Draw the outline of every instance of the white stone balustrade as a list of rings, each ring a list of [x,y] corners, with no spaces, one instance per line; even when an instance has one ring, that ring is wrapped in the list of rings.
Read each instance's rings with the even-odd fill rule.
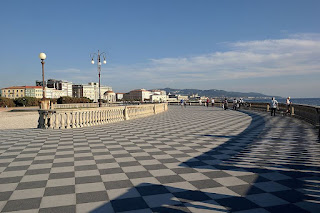
[[[47,129],[62,129],[77,128],[89,126],[99,125],[116,122],[148,116],[160,113],[165,111],[168,109],[166,103],[162,103],[160,104],[132,105],[127,106],[107,107],[93,108],[71,109],[39,110],[38,128]]]

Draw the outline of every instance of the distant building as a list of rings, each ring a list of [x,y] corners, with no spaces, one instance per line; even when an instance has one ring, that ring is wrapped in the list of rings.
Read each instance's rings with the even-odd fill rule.
[[[47,98],[58,98],[63,96],[67,96],[72,97],[73,95],[73,87],[72,82],[64,81],[65,80],[48,79],[48,80],[44,82],[46,86],[47,89],[48,87],[48,91],[45,96]],[[36,86],[42,86],[42,81],[36,81]]]
[[[98,102],[99,96],[99,84],[94,82],[91,82],[87,84],[75,85],[72,86],[72,96],[75,97],[81,98],[82,97],[86,97],[92,100],[94,101],[92,102]],[[104,99],[104,93],[108,91],[112,91],[112,87],[108,86],[102,86],[101,84],[100,89],[101,98]]]
[[[43,88],[40,86],[26,86],[25,89],[25,97],[29,97],[42,98],[43,96]]]
[[[144,89],[136,89],[138,90],[133,90],[128,93],[124,94],[123,98],[124,100],[128,100],[143,101],[150,100],[150,96],[152,95],[152,92]]]
[[[25,92],[26,86],[11,86],[13,87],[2,88],[1,91],[2,97],[8,98],[12,99],[21,97],[25,97]]]
[[[108,101],[106,102],[108,103],[112,103],[116,102],[116,94],[112,91],[106,91],[104,94],[104,100]]]
[[[119,101],[123,100],[123,97],[125,93],[116,93],[116,100]]]

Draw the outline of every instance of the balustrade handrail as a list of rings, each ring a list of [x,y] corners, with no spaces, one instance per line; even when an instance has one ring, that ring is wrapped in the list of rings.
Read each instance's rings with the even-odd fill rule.
[[[162,103],[160,104],[151,104],[145,105],[125,106],[104,107],[92,108],[76,108],[61,109],[43,110],[39,110],[38,128],[49,129],[61,129],[76,128],[103,124],[143,117],[163,112],[167,110],[167,103]]]
[[[290,115],[299,119],[304,120],[318,128],[320,128],[320,106],[314,106],[303,104],[291,104],[290,107]],[[246,106],[247,109],[269,111],[269,103],[251,102],[247,102],[245,106]],[[286,112],[287,108],[287,105],[283,103],[279,103],[278,106],[279,112],[282,113]]]

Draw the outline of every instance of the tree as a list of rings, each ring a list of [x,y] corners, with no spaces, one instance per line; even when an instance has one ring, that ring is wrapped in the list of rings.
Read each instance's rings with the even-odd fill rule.
[[[7,107],[5,106],[10,107],[14,107],[15,105],[14,101],[11,99],[3,97],[0,97],[0,107]]]

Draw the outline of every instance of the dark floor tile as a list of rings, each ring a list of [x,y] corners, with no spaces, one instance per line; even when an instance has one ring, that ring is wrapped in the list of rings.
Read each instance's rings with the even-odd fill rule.
[[[46,168],[44,169],[38,169],[26,170],[28,171],[24,174],[26,175],[30,175],[45,174],[49,174],[51,170],[50,168]]]
[[[75,183],[78,184],[93,183],[98,182],[102,182],[101,176],[85,176],[83,177],[76,177],[75,179]]]
[[[214,171],[210,172],[204,172],[203,174],[210,178],[219,178],[226,177],[230,177],[231,175],[225,172],[221,171]]]
[[[148,170],[154,170],[167,169],[167,167],[165,165],[161,164],[155,164],[153,165],[144,165],[144,168]]]
[[[74,162],[63,162],[59,163],[53,163],[52,167],[67,167],[74,166]]]
[[[149,208],[145,201],[144,201],[142,197],[135,197],[137,198],[132,198],[113,200],[111,202],[112,206],[115,212],[119,212],[130,211],[147,209]]]
[[[159,162],[160,160],[160,162],[165,164],[166,163],[175,163],[179,162],[179,160],[172,158],[168,158],[170,159],[158,159]]]
[[[83,171],[92,170],[96,170],[97,169],[97,165],[93,164],[95,165],[89,165],[75,166],[75,171]]]
[[[133,187],[133,185],[130,180],[122,180],[118,181],[114,181],[106,182],[104,184],[106,189],[108,190],[113,189],[117,189],[126,188]]]
[[[187,168],[176,168],[170,169],[177,174],[183,174],[194,173],[198,173],[198,171],[194,170],[196,169],[185,167]]]
[[[49,179],[59,179],[68,178],[75,177],[75,172],[64,172],[60,173],[52,173],[49,175]]]
[[[127,175],[129,179],[142,178],[149,177],[153,177],[151,173],[150,175],[150,172],[146,171],[141,171],[137,172],[130,172],[125,174]]]
[[[185,180],[178,175],[171,175],[167,176],[160,176],[155,178],[162,184],[171,183],[181,182],[185,182]]]
[[[32,165],[39,164],[46,164],[53,163],[54,159],[47,159],[43,160],[34,160],[32,163]]]
[[[75,187],[74,185],[70,185],[68,186],[64,186],[52,187],[48,187],[45,189],[44,196],[62,195],[65,194],[71,194],[75,193]]]
[[[247,210],[257,208],[259,208],[259,206],[243,197],[232,197],[228,198],[224,198],[215,200],[217,202],[221,205],[225,207],[230,211],[232,212],[235,211]]]
[[[12,191],[9,191],[5,192],[0,192],[0,201],[5,201],[9,200],[10,197],[13,192]]]
[[[25,182],[19,183],[16,189],[17,190],[29,189],[40,188],[44,188],[46,186],[47,182],[47,180],[43,180],[45,181],[39,181]]]
[[[256,187],[249,184],[244,184],[246,185],[242,185],[232,186],[226,187],[233,191],[242,196],[244,196],[254,194],[264,193],[264,191]]]
[[[38,209],[40,205],[41,199],[43,198],[30,198],[30,199],[12,200],[7,202],[3,209],[1,210],[4,212],[18,211],[25,210],[34,209]]]
[[[16,177],[1,178],[0,179],[0,184],[2,184],[15,183],[20,182],[20,181],[22,178],[22,176],[18,176]]]
[[[179,192],[171,193],[182,202],[186,202],[188,203],[194,201],[200,201],[211,200],[211,198],[204,193],[200,191],[187,190]]]
[[[76,211],[76,207],[75,205],[72,205],[68,206],[63,206],[48,208],[41,208],[39,211],[39,213],[75,213]]]
[[[302,188],[304,186],[304,182],[302,180],[294,179],[288,179],[284,180],[280,180],[276,182],[280,184],[288,187],[294,189]]]
[[[124,170],[123,172],[122,168],[119,167],[119,168],[102,169],[99,170],[99,171],[101,175],[110,174],[124,173]]]
[[[27,170],[29,167],[29,165],[25,166],[14,166],[8,167],[4,170],[5,172],[10,171],[16,171]]]
[[[86,203],[102,201],[109,201],[109,199],[106,191],[99,191],[95,192],[91,192],[83,193],[76,194],[76,203],[78,204],[82,203]]]
[[[287,201],[291,203],[294,203],[302,201],[307,197],[304,194],[295,190],[286,190],[284,191],[273,192],[270,194],[272,194]]]
[[[136,188],[141,195],[144,196],[160,194],[170,193],[166,187],[161,185],[157,185],[149,184],[151,185],[141,186],[136,187]]]
[[[219,183],[213,180],[199,180],[197,181],[190,181],[190,183],[194,186],[199,189],[212,188],[216,187],[220,187],[223,186]]]
[[[269,180],[265,178],[260,176],[258,174],[254,174],[252,175],[248,175],[236,177],[246,182],[251,184],[252,183],[265,182],[269,181]]]
[[[268,207],[264,208],[271,213],[282,213],[286,212],[295,213],[306,213],[310,211],[307,211],[293,204],[289,204],[285,205],[276,206]]]
[[[182,205],[176,205],[172,206],[163,206],[150,209],[153,211],[151,212],[158,213],[165,213],[163,212],[168,213],[190,213],[191,211],[186,207]]]
[[[96,164],[112,163],[116,162],[116,160],[112,158],[113,159],[103,159],[95,160]]]

